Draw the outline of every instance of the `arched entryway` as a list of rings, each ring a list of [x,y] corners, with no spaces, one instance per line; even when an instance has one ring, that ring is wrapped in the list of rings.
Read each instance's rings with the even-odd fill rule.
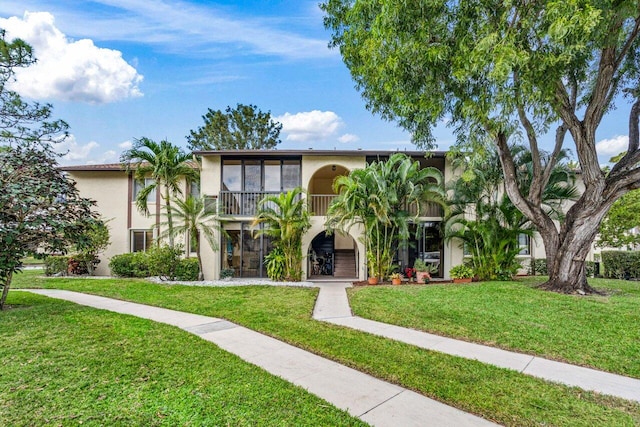
[[[354,279],[358,277],[357,273],[358,269],[357,262],[357,246],[354,240],[350,235],[338,233],[330,235],[325,232],[321,232],[314,237],[308,249],[308,277],[313,280],[328,279]]]
[[[309,204],[310,210],[314,216],[324,216],[330,203],[336,195],[333,190],[333,183],[336,177],[349,174],[349,170],[342,166],[334,164],[328,164],[318,169],[311,178],[308,186]]]

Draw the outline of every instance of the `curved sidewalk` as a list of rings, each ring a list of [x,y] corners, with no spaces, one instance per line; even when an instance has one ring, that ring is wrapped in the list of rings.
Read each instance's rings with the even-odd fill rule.
[[[349,283],[319,283],[315,285],[320,288],[313,315],[315,319],[338,325],[344,326],[420,347],[426,349],[475,360],[501,367],[515,370],[528,375],[563,384],[618,397],[640,402],[640,380],[615,374],[500,349],[445,337],[362,318],[352,315],[346,291],[346,287],[352,287]]]
[[[217,345],[221,348],[286,380],[301,387],[370,424],[376,426],[496,426],[494,423],[431,399],[414,392],[384,381],[225,320],[103,297],[62,290],[23,289],[37,294],[65,300],[92,307],[135,316],[179,327]]]

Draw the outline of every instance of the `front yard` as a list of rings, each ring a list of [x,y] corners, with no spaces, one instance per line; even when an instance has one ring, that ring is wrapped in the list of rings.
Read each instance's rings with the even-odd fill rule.
[[[505,425],[524,426],[549,425],[640,425],[640,404],[550,383],[511,371],[456,357],[425,350],[364,333],[312,320],[311,315],[317,293],[315,289],[257,286],[224,288],[205,288],[159,285],[140,280],[102,279],[40,279],[30,272],[16,276],[15,286],[69,289],[228,319],[381,378],[404,386],[441,401]],[[118,333],[112,341],[91,338],[104,336],[105,327],[92,325],[95,311],[40,298],[30,297],[11,291],[8,302],[19,307],[1,315],[10,320],[0,331],[3,342],[15,343],[9,348],[3,346],[0,355],[6,361],[0,373],[0,416],[5,416],[38,393],[44,393],[38,402],[50,415],[55,402],[73,401],[73,396],[63,394],[75,384],[74,376],[90,375],[82,371],[101,351],[87,355],[79,365],[68,361],[88,343],[96,349],[104,347],[109,359],[117,359],[123,348],[114,344],[136,333],[128,332],[130,326],[139,331],[141,322],[158,337],[164,354],[179,350],[179,356],[167,358],[160,369],[148,371],[141,367],[149,364],[135,362],[119,376],[119,383],[150,383],[170,374],[183,392],[198,390],[197,374],[188,374],[193,365],[199,366],[201,357],[189,355],[193,351],[212,351],[211,358],[222,361],[209,369],[228,372],[227,379],[233,384],[240,382],[251,388],[254,382],[265,381],[238,370],[224,370],[228,364],[245,365],[195,337],[181,337],[177,347],[171,345],[176,329],[118,315]],[[410,297],[439,287],[371,287],[354,289],[352,295],[357,310],[366,310],[362,302],[371,296],[370,307],[388,304],[389,294],[408,301],[405,306],[419,311],[425,298]],[[264,396],[249,394],[237,405],[223,399],[226,404],[198,398],[187,406],[198,412],[207,405],[223,419],[235,425],[240,418],[247,424],[264,424],[260,410],[239,414],[255,395],[258,402],[267,401],[274,392],[267,387]],[[273,424],[349,424],[355,421],[330,408],[323,408],[328,414],[318,414],[318,404],[311,401],[290,412],[277,401],[273,409],[283,417],[329,417],[330,421],[301,418],[278,418]],[[155,424],[173,424],[164,418],[165,412],[156,410],[170,401],[162,392],[119,392],[117,382],[111,392],[119,395],[122,402],[111,400],[113,404],[131,408],[139,401],[149,402],[142,425],[153,419]],[[32,369],[26,362],[31,359],[51,371],[70,372],[56,386],[42,388],[36,376],[25,376],[22,390],[12,386],[22,371]],[[79,340],[56,342],[58,334],[70,335],[56,325],[62,321],[67,325],[68,309],[73,312],[72,321]],[[497,292],[482,302],[484,293],[477,293],[478,306],[495,304],[494,317],[507,302],[494,301],[505,292]],[[620,295],[592,304],[612,304],[612,298],[619,298],[627,304],[637,304],[636,294],[630,289],[627,296]],[[570,298],[553,294],[539,310],[551,312],[556,306],[553,300]],[[55,350],[64,353],[57,358],[27,357],[26,354],[47,354]],[[31,316],[29,323],[14,317],[24,313],[44,311],[45,315]],[[438,292],[449,293],[452,301],[457,300],[457,288],[450,285]],[[396,308],[399,318],[419,316],[404,308]],[[138,344],[142,350],[153,344],[144,333]],[[221,392],[212,382],[209,388],[211,395]],[[26,350],[21,357],[13,357],[23,346]],[[566,302],[559,305],[573,311],[572,304]],[[34,423],[28,418],[22,418],[22,424]],[[531,305],[540,302],[534,298]],[[514,307],[515,318],[519,309]]]

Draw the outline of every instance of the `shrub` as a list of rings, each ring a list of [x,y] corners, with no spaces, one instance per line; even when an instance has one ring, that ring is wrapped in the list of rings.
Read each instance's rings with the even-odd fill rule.
[[[464,266],[463,264],[452,267],[449,272],[452,279],[459,279],[472,278],[474,274],[473,269],[465,265]]]
[[[605,276],[609,278],[626,279],[636,279],[640,278],[640,252],[636,251],[603,251],[601,254],[605,272]]]
[[[45,258],[44,262],[45,266],[45,275],[50,276],[59,274],[66,275],[68,270],[68,266],[70,258],[69,256],[56,256],[52,255]]]
[[[176,271],[180,262],[180,258],[183,250],[180,246],[172,247],[166,245],[159,247],[155,247],[147,251],[147,255],[149,264],[149,271],[152,276],[157,276],[162,280],[175,280],[176,276]]]
[[[221,270],[220,277],[221,279],[232,278],[234,275],[235,274],[235,270],[232,268],[226,268]]]
[[[197,281],[199,278],[200,269],[199,268],[199,264],[197,258],[186,258],[180,260],[176,266],[175,275],[176,280],[183,281]]]
[[[284,253],[281,248],[276,247],[270,252],[265,256],[265,259],[267,275],[270,279],[276,281],[280,281],[284,280],[285,276],[285,270],[286,258]]]
[[[530,265],[529,274],[532,275],[548,275],[547,267],[546,263],[546,259],[532,259]]]
[[[109,266],[113,275],[121,277],[147,277],[150,275],[148,262],[146,253],[142,252],[136,252],[132,253],[127,253],[113,256],[110,261]]]
[[[422,260],[420,259],[416,259],[414,263],[414,270],[417,272],[423,272],[428,271],[426,263]]]

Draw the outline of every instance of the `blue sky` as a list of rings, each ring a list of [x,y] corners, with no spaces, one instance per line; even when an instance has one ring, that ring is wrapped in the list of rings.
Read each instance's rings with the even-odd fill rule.
[[[239,103],[254,104],[281,121],[284,125],[279,148],[354,149],[412,149],[410,134],[368,112],[338,52],[327,47],[330,34],[324,28],[317,0],[263,1],[193,1],[121,0],[77,1],[3,0],[0,4],[0,28],[6,28],[9,35],[23,38],[33,46],[39,63],[19,74],[15,89],[27,98],[53,103],[55,116],[68,121],[72,136],[58,149],[70,151],[61,162],[68,164],[115,162],[135,138],[167,139],[186,148],[186,134],[203,124],[201,116],[210,108],[215,110]],[[628,108],[623,106],[611,114],[599,131],[601,160],[625,149]],[[446,149],[453,141],[450,131],[443,126],[435,132],[440,149]]]

